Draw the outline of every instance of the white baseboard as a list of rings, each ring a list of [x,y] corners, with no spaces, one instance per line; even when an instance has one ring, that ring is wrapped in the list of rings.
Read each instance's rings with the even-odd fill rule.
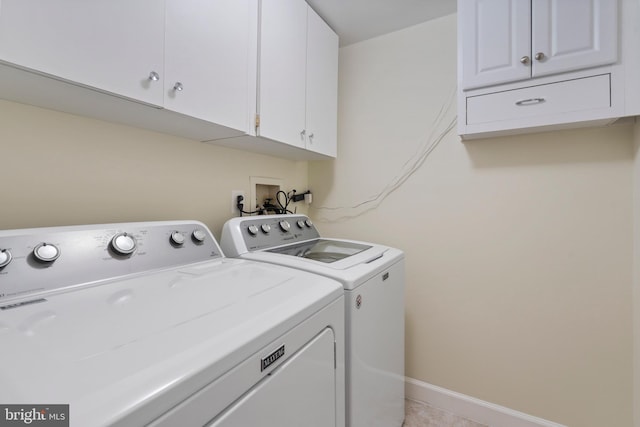
[[[405,377],[405,398],[423,402],[446,411],[492,427],[566,427],[566,426],[536,417],[517,411],[436,386],[411,378]]]

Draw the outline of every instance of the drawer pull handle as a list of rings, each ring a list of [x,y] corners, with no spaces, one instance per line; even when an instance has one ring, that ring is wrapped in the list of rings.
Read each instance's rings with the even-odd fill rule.
[[[518,106],[523,106],[539,104],[545,102],[545,98],[531,98],[529,99],[521,100],[514,103]]]

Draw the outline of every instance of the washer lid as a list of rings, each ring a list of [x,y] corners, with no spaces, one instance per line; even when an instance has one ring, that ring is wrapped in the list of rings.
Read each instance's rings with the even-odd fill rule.
[[[339,261],[372,248],[372,246],[354,242],[337,240],[318,239],[316,240],[287,246],[265,251],[275,253],[300,257],[329,264],[334,262]]]
[[[363,242],[335,239],[323,239],[329,241],[361,244],[369,247],[355,254],[330,263],[320,262],[314,259],[274,252],[273,250],[250,252],[239,255],[243,259],[252,260],[294,268],[324,276],[339,281],[345,290],[353,290],[375,276],[382,274],[391,266],[404,258],[403,252],[398,249],[376,244],[369,244]]]
[[[0,348],[3,352],[0,367],[0,402],[28,404],[69,403],[73,425],[91,426],[110,424],[126,419],[138,409],[135,418],[148,422],[160,414],[153,404],[160,399],[165,410],[179,402],[306,318],[342,295],[342,288],[337,282],[299,271],[247,261],[222,259],[50,296],[42,301],[0,309]]]

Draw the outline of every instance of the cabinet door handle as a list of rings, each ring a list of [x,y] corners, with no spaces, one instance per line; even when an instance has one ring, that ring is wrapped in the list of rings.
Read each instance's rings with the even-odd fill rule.
[[[181,91],[183,90],[183,86],[181,82],[176,82],[173,88],[175,92],[176,91]]]
[[[534,57],[537,61],[541,61],[545,59],[546,58],[544,53],[543,52],[540,52],[536,53],[535,57]]]
[[[306,134],[306,130],[303,129],[300,133],[301,138],[304,138]]]
[[[308,136],[310,143],[313,143],[314,133],[310,133]]]
[[[545,98],[531,98],[529,99],[521,100],[516,102],[515,105],[520,106],[534,105],[539,104],[545,102]]]
[[[148,80],[153,81],[158,81],[160,78],[159,74],[157,72],[153,71],[151,71],[149,75]]]
[[[520,61],[521,63],[526,65],[527,64],[530,62],[530,57],[528,56],[524,56],[520,58]]]

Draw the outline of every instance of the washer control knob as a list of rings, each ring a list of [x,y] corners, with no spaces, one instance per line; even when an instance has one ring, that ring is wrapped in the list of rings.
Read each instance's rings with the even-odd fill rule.
[[[192,232],[192,238],[198,243],[203,243],[206,238],[206,232],[201,229],[197,229]]]
[[[45,263],[50,263],[56,260],[60,255],[60,251],[55,245],[43,242],[39,244],[34,248],[33,253],[34,257],[39,261]]]
[[[6,249],[2,249],[1,251],[0,249],[0,268],[2,268],[6,266],[10,263],[12,259],[12,255],[10,251]]]
[[[303,229],[305,225],[305,222],[302,220],[298,220],[296,223],[298,227],[298,228]]]
[[[178,231],[174,231],[171,235],[170,237],[170,241],[172,244],[180,246],[184,244],[185,240],[185,238],[184,234]]]
[[[304,221],[306,226],[310,228],[311,226],[312,228],[313,224],[311,220],[309,219],[307,219]]]
[[[249,225],[247,229],[250,235],[254,236],[258,234],[258,227],[255,225]]]
[[[261,227],[260,227],[263,233],[268,234],[270,232],[271,228],[269,224],[262,224]]]
[[[135,251],[137,247],[137,243],[134,237],[130,235],[125,232],[119,233],[114,236],[111,241],[111,247],[117,254],[122,255],[130,255]]]
[[[289,222],[285,220],[282,220],[279,222],[279,226],[282,231],[287,232],[289,231],[291,227]]]

